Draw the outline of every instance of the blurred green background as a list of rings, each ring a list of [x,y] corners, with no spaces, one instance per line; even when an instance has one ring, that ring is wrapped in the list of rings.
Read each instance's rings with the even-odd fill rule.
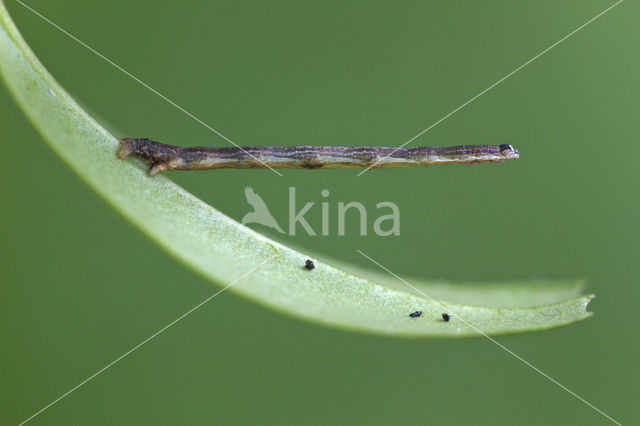
[[[576,325],[540,333],[499,338],[500,342],[622,423],[638,423],[640,345],[636,318],[639,202],[638,192],[640,53],[638,49],[640,6],[626,1],[412,143],[426,145],[513,143],[521,152],[521,160],[498,166],[424,168],[371,171],[357,178],[355,170],[287,171],[280,177],[268,170],[170,173],[172,179],[238,221],[249,211],[242,189],[250,184],[265,199],[275,217],[286,224],[289,186],[296,186],[299,202],[321,202],[320,190],[329,189],[332,209],[341,201],[360,201],[374,212],[377,201],[394,201],[402,211],[400,237],[359,237],[355,223],[345,237],[323,237],[271,235],[286,243],[372,268],[355,250],[363,250],[400,275],[468,281],[586,277],[595,317]],[[263,2],[30,0],[26,3],[241,145],[399,145],[611,5],[609,1],[474,2],[290,1]],[[485,339],[454,341],[392,339],[348,333],[296,321],[226,292],[34,419],[32,424],[368,424],[608,424],[602,416]],[[0,288],[0,424],[17,424],[214,292],[211,284],[177,263],[111,210],[53,155],[16,107],[4,86],[0,86],[0,126],[3,144],[0,262],[2,281]],[[11,15],[36,54],[62,86],[120,136],[146,136],[174,144],[224,146],[228,144],[12,0],[6,0]],[[316,229],[320,229],[320,209],[306,216]]]

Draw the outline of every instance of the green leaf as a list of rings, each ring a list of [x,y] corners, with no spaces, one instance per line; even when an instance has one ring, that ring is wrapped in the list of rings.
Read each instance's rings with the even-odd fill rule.
[[[542,280],[464,283],[453,283],[442,280],[432,280],[426,281],[422,278],[411,277],[400,275],[402,279],[411,284],[412,288],[394,276],[384,271],[380,272],[361,268],[321,255],[315,256],[334,266],[350,273],[391,288],[417,295],[425,295],[441,300],[474,306],[497,307],[531,307],[556,303],[568,299],[580,296],[584,288],[585,284],[583,280]]]
[[[448,337],[479,336],[477,330],[493,335],[546,329],[575,322],[590,316],[586,308],[591,296],[579,296],[576,283],[556,283],[549,285],[504,285],[485,288],[471,287],[423,286],[427,293],[450,297],[453,302],[439,302],[414,293],[396,280],[393,288],[350,274],[318,260],[314,271],[302,268],[308,256],[277,243],[243,226],[214,209],[163,176],[150,177],[145,174],[146,165],[137,159],[119,160],[116,156],[119,141],[86,113],[58,84],[34,56],[13,24],[4,6],[0,0],[0,73],[17,102],[50,147],[91,187],[113,207],[172,255],[213,282],[223,286],[249,273],[228,290],[292,316],[338,328],[397,336],[428,337]],[[416,309],[425,312],[420,318],[409,318],[408,314]],[[444,311],[453,318],[447,323],[440,318]],[[481,300],[487,307],[470,306]],[[532,307],[530,302],[548,304]],[[507,304],[513,307],[489,307]]]

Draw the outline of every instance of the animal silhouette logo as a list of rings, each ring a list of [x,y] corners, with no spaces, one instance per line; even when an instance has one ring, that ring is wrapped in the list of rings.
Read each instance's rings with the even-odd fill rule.
[[[252,187],[246,187],[244,192],[248,204],[252,206],[254,211],[247,213],[243,218],[241,223],[245,225],[249,223],[257,223],[276,230],[279,232],[284,234],[284,232],[270,212],[266,204],[260,196],[254,191]]]

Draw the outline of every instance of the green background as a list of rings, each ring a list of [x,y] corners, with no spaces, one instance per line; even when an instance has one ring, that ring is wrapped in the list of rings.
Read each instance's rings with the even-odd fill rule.
[[[360,248],[399,275],[467,281],[586,277],[596,316],[580,324],[541,333],[499,338],[500,342],[623,424],[638,422],[640,348],[636,315],[639,199],[637,191],[640,84],[639,5],[626,1],[412,143],[416,145],[514,143],[522,159],[499,166],[423,168],[372,171],[356,178],[356,170],[285,171],[282,178],[268,170],[170,173],[171,178],[238,221],[249,209],[242,190],[250,185],[262,196],[281,225],[286,225],[289,186],[296,186],[299,202],[317,202],[307,219],[320,231],[320,201],[330,201],[333,233],[327,237],[269,235],[281,241],[367,267],[374,267],[354,251]],[[241,145],[400,145],[612,4],[604,1],[360,2],[202,2],[29,0],[31,6]],[[605,418],[485,339],[454,341],[392,339],[348,333],[290,319],[225,292],[34,419],[32,424],[549,424],[607,424]],[[177,263],[111,210],[54,156],[0,85],[2,169],[0,324],[0,425],[23,420],[216,291],[211,284]],[[223,146],[227,143],[12,0],[6,4],[29,44],[56,79],[118,136],[146,136],[174,144]],[[355,221],[347,222],[347,236],[336,236],[337,202],[360,201],[370,209],[370,231],[379,201],[394,201],[402,211],[400,237],[359,236]],[[324,188],[332,193],[326,200],[319,195]]]

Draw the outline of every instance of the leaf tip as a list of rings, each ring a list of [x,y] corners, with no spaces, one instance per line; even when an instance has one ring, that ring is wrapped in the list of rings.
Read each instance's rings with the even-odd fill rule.
[[[595,294],[588,294],[590,295],[586,295],[584,299],[584,309],[585,313],[589,315],[593,315],[593,311],[590,311],[587,309],[591,301],[595,298]]]

